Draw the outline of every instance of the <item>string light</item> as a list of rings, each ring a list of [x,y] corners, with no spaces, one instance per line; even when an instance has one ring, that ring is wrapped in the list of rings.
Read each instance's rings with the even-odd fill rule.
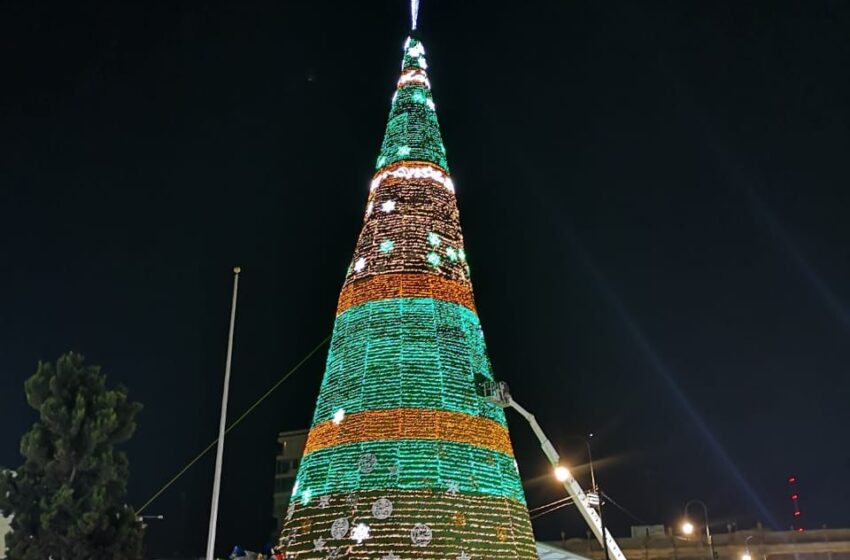
[[[493,378],[471,286],[458,210],[426,69],[425,49],[416,38],[406,39],[402,67],[370,189],[363,226],[340,293],[330,349],[312,423],[279,540],[289,559],[335,560],[343,556],[386,560],[452,558],[459,560],[530,560],[538,558],[503,410],[478,396],[476,381]]]
[[[448,189],[449,191],[454,192],[454,187],[452,181],[442,169],[432,164],[421,162],[405,162],[390,166],[377,173],[373,179],[371,184],[370,191],[375,191],[383,182],[386,178],[403,179],[428,179],[432,180]]]
[[[404,409],[389,409],[368,411],[350,415],[343,429],[335,422],[325,422],[313,427],[309,433],[304,452],[308,454],[318,450],[346,443],[355,443],[385,439],[433,439],[473,445],[498,451],[512,456],[512,449],[506,426],[489,419],[460,413],[438,410]]]
[[[430,298],[455,303],[475,311],[473,296],[469,284],[446,279],[432,274],[383,274],[364,278],[354,283],[347,284],[341,292],[336,313],[340,314],[350,308],[371,301],[399,298]]]

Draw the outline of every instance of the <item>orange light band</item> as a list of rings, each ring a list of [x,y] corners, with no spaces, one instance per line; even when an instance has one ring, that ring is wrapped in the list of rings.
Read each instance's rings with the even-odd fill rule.
[[[487,418],[440,410],[412,409],[391,409],[387,410],[376,410],[352,414],[338,424],[330,420],[314,426],[309,433],[304,453],[305,456],[314,451],[342,444],[357,443],[366,441],[408,439],[437,440],[468,444],[501,452],[513,457],[511,444],[507,430],[504,426]]]
[[[352,307],[371,301],[399,298],[417,298],[428,297],[461,305],[475,312],[476,311],[472,292],[468,284],[463,284],[434,274],[420,273],[395,273],[367,277],[345,286],[341,291],[338,303],[337,316]]]

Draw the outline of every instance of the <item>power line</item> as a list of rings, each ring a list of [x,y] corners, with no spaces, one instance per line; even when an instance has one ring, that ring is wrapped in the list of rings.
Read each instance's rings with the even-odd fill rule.
[[[291,369],[233,422],[227,427],[224,433],[227,434],[234,428],[273,392],[305,363],[322,347],[329,341],[332,335],[328,335]],[[136,511],[137,515],[141,514],[145,509],[207,453],[217,445],[218,437],[188,463],[146,502]]]
[[[546,508],[550,506],[555,506],[538,512],[530,515],[530,519],[533,520],[563,508],[574,504],[572,498],[566,498],[538,508],[535,508],[535,511],[540,510]]]
[[[639,518],[632,513],[624,507],[619,504],[608,495],[604,493],[601,493],[602,496],[627,515],[642,525],[647,525],[646,521]]]

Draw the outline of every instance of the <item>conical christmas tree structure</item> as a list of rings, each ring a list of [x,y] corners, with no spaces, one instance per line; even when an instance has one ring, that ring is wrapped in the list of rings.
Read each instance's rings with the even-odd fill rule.
[[[463,560],[533,559],[537,556],[524,497],[503,411],[476,393],[476,380],[493,378],[474,301],[458,211],[427,73],[424,46],[413,36],[405,41],[402,69],[370,191],[361,234],[340,295],[329,356],[311,428],[279,542],[287,557],[331,559],[346,556],[375,560],[405,560],[416,558]]]

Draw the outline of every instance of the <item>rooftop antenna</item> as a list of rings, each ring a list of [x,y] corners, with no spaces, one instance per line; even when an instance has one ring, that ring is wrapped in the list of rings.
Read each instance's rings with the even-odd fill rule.
[[[415,31],[417,28],[417,24],[419,8],[419,0],[411,0],[411,30]]]

